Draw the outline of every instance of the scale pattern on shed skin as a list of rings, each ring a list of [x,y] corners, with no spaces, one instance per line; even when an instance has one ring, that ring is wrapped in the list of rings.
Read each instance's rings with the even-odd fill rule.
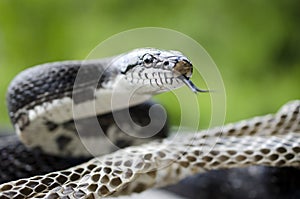
[[[95,198],[128,194],[135,192],[141,192],[152,187],[160,187],[177,182],[182,179],[193,174],[214,169],[241,167],[253,165],[278,166],[287,166],[300,167],[300,100],[289,103],[282,107],[277,114],[258,117],[221,127],[203,131],[195,134],[181,135],[171,138],[153,142],[140,146],[131,147],[117,151],[117,152],[93,159],[88,162],[72,168],[63,171],[55,172],[42,176],[38,176],[6,183],[0,186],[0,198],[22,198],[26,197],[45,198]]]

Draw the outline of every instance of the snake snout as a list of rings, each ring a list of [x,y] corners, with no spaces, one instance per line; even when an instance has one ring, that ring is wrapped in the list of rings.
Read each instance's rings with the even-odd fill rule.
[[[173,68],[174,72],[174,74],[176,74],[178,79],[182,80],[184,84],[186,84],[192,91],[196,93],[199,92],[208,92],[208,90],[204,90],[197,88],[194,84],[190,79],[190,78],[192,75],[193,70],[193,66],[192,63],[185,59],[181,59],[183,60],[180,60],[175,64]]]
[[[174,73],[178,75],[179,76],[185,76],[187,78],[191,77],[193,70],[193,66],[190,61],[183,59],[185,60],[180,60],[174,65],[173,69]]]

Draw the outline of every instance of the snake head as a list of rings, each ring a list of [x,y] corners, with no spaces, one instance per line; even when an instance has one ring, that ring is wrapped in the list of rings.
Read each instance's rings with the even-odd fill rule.
[[[134,50],[128,53],[124,57],[124,53],[117,61],[117,64],[121,74],[123,74],[126,81],[132,85],[136,85],[142,87],[140,92],[147,93],[152,93],[152,94],[164,92],[168,90],[172,90],[180,87],[186,84],[194,93],[201,92],[207,92],[206,90],[202,90],[198,88],[194,85],[190,79],[192,75],[193,71],[193,66],[190,60],[180,52],[176,51],[172,51],[162,50],[151,48],[143,48]]]

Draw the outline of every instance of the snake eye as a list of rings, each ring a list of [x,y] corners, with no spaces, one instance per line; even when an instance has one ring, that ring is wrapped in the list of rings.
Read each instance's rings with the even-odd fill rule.
[[[154,57],[153,56],[149,54],[145,54],[143,57],[143,61],[145,65],[145,66],[150,67],[154,60]]]

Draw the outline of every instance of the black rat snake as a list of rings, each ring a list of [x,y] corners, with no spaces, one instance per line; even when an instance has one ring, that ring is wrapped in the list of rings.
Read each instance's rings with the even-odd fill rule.
[[[164,139],[160,141],[150,141],[156,138],[166,138],[167,126],[161,112],[156,115],[157,121],[152,121],[148,114],[153,104],[144,102],[153,95],[180,87],[185,84],[194,92],[206,92],[197,88],[190,80],[192,73],[192,64],[181,52],[147,48],[134,50],[116,57],[96,60],[58,62],[36,66],[23,72],[13,80],[8,90],[8,109],[15,130],[28,149],[13,139],[7,138],[2,146],[3,161],[13,160],[6,165],[14,165],[11,170],[7,168],[2,176],[5,181],[26,177],[68,167],[86,160],[87,155],[104,155],[66,170],[6,183],[0,186],[0,198],[23,198],[28,197],[41,198],[45,197],[52,198],[91,198],[140,192],[150,187],[159,187],[174,183],[187,176],[212,169],[238,167],[253,165],[286,166],[299,166],[300,159],[299,154],[300,137],[299,132],[299,101],[295,101],[287,105],[275,115],[269,115],[214,129],[200,132],[194,135],[184,135],[170,139]],[[134,146],[106,155],[120,147],[144,143],[148,143],[141,146]],[[20,159],[16,159],[9,154],[19,150]],[[94,119],[99,123],[101,127],[95,126]],[[129,120],[127,107],[131,107],[129,111],[131,116]],[[46,165],[36,169],[33,165]],[[23,168],[18,172],[12,172],[19,167]],[[134,132],[133,136],[125,133]],[[64,156],[71,157],[65,161]],[[4,175],[12,173],[12,177]],[[119,118],[116,123],[114,118]]]

